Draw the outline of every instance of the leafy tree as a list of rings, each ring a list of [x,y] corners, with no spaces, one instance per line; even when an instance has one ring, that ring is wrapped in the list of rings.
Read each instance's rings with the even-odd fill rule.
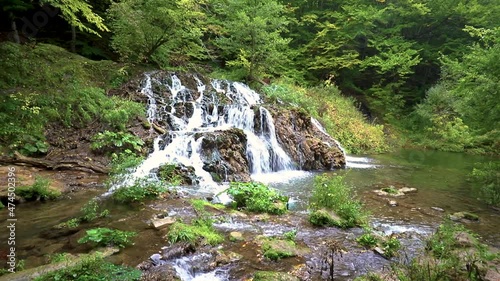
[[[282,34],[286,29],[289,21],[285,14],[286,10],[285,6],[280,4],[276,1],[254,0],[222,0],[213,2],[214,11],[218,14],[223,29],[222,34],[217,40],[216,45],[220,48],[223,58],[227,61],[228,65],[237,71],[241,71],[241,76],[249,80],[259,80],[263,77],[273,74],[284,73],[288,54],[287,52],[290,39],[283,38]]]
[[[152,61],[162,66],[172,65],[176,66],[185,64],[191,59],[202,59],[207,56],[200,40],[202,33],[201,26],[205,17],[205,13],[201,10],[199,1],[189,0],[178,1],[168,0],[124,0],[124,1],[112,4],[109,13],[113,31],[112,46],[124,60],[135,62],[145,62]]]
[[[32,8],[32,5],[30,1],[20,0],[0,0],[0,7],[1,5],[3,11],[8,13],[8,16],[11,22],[11,28],[13,32],[13,38],[14,42],[19,44],[20,43],[20,39],[17,27],[16,20],[15,22],[17,13],[23,12]]]

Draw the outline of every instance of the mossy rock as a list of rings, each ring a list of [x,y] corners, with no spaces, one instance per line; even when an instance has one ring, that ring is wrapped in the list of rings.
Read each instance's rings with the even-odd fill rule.
[[[325,209],[321,209],[315,211],[310,214],[309,219],[309,220],[313,225],[318,226],[335,226],[342,227],[344,226],[344,222],[342,218],[341,218],[332,211],[330,211]]]
[[[265,257],[271,260],[278,260],[284,258],[296,256],[298,255],[298,250],[295,242],[288,240],[269,239],[262,244],[262,249],[264,257]]]
[[[479,221],[479,216],[475,214],[468,212],[457,212],[449,216],[450,219],[454,221],[459,221],[463,219],[474,221]]]
[[[269,271],[259,271],[254,273],[253,281],[299,281],[300,279],[288,273]]]

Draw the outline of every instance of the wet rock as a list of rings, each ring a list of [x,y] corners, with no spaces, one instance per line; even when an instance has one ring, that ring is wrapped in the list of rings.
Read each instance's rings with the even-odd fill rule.
[[[194,167],[190,166],[186,166],[182,164],[167,164],[160,166],[156,172],[157,176],[161,179],[167,182],[172,183],[183,185],[194,185],[199,183],[199,179],[196,175]]]
[[[234,231],[229,233],[229,237],[231,241],[240,241],[244,240],[243,235],[241,232],[238,232]]]
[[[404,194],[417,192],[417,189],[415,188],[405,187],[403,187],[398,190],[403,193],[404,193]]]
[[[398,205],[397,201],[393,200],[389,200],[388,203],[389,206],[393,207],[398,206]]]
[[[300,279],[288,273],[281,272],[267,271],[259,271],[254,273],[253,280],[256,281],[299,281]]]
[[[386,255],[384,250],[379,247],[375,247],[373,250],[374,252],[382,256],[383,257],[387,256]]]
[[[234,252],[230,252],[216,251],[215,256],[215,261],[217,266],[218,266],[229,264],[240,260],[244,257],[243,256],[239,254]]]
[[[455,213],[450,215],[449,218],[454,221],[460,221],[465,220],[474,221],[478,221],[479,219],[479,217],[475,214],[468,212],[457,212]]]
[[[431,209],[432,209],[439,212],[444,212],[444,209],[437,207],[431,207]]]
[[[457,246],[464,247],[473,247],[475,243],[475,238],[469,233],[464,231],[460,231],[460,232],[455,233],[455,243]]]
[[[227,181],[236,181],[247,182],[251,180],[250,177],[249,163],[246,154],[246,149],[247,141],[245,133],[241,129],[232,128],[232,129],[199,134],[195,137],[203,137],[202,144],[202,151],[201,155],[204,163],[203,169],[210,173],[214,181],[218,182]]]
[[[276,130],[276,134],[279,142],[287,153],[299,166],[302,170],[319,170],[324,169],[328,170],[340,168],[345,166],[345,158],[344,154],[333,138],[321,132],[311,121],[311,116],[303,110],[294,109],[270,108],[274,118]]]
[[[192,244],[188,243],[177,243],[169,247],[163,247],[162,250],[162,258],[163,260],[167,260],[180,257],[194,252],[196,250]]]
[[[176,222],[176,219],[172,217],[167,217],[165,218],[158,218],[151,220],[151,224],[153,227],[154,228],[158,230],[162,229]]]
[[[164,265],[152,267],[145,271],[143,273],[140,280],[143,281],[179,281],[181,280],[178,276],[175,269],[172,265],[168,264],[164,264]]]
[[[282,258],[298,256],[299,255],[299,251],[296,245],[293,241],[288,240],[274,239],[266,239],[262,245],[263,255],[267,258],[274,260],[278,260]]]
[[[313,212],[310,217],[310,221],[313,225],[322,226],[341,226],[343,220],[336,214],[332,211],[324,209],[320,209]]]

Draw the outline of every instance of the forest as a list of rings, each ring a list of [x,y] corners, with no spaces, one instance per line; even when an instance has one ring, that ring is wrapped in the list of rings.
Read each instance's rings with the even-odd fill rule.
[[[357,106],[372,123],[385,125],[384,132],[395,134],[399,144],[457,152],[488,153],[498,152],[500,135],[498,128],[500,113],[499,98],[499,21],[500,7],[495,0],[444,0],[430,1],[400,0],[396,1],[374,0],[307,1],[221,0],[191,1],[127,0],[119,1],[1,0],[1,40],[30,45],[45,43],[56,45],[95,60],[111,60],[132,65],[152,65],[161,69],[192,71],[247,82],[258,87],[272,83],[278,83],[308,87],[328,85],[338,87],[343,95],[354,98]],[[13,73],[2,71],[2,89],[7,89],[16,78]],[[7,114],[9,105],[16,102],[3,95],[1,114]],[[8,128],[2,127],[0,138],[4,144],[12,141]],[[2,54],[3,70],[8,70],[10,61],[5,61],[11,53],[5,47]]]

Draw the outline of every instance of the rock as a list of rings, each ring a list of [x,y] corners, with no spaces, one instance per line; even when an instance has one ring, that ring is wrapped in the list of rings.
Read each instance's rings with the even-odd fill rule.
[[[469,233],[464,231],[460,231],[460,232],[455,233],[455,243],[457,246],[464,247],[473,247],[475,243],[475,240],[473,236]]]
[[[241,232],[236,232],[234,231],[229,233],[229,239],[232,241],[240,241],[244,240],[243,236]]]
[[[491,267],[493,268],[488,268],[488,269],[485,275],[482,280],[487,281],[499,281],[500,279],[500,269],[499,271],[498,267]]]
[[[199,179],[196,175],[194,167],[190,166],[186,166],[182,164],[178,163],[179,164],[165,164],[159,167],[156,173],[159,178],[165,181],[170,183],[174,183],[182,185],[194,185],[199,183]]]
[[[236,218],[248,218],[248,215],[240,211],[235,210],[231,210],[230,215],[231,217]]]
[[[380,255],[385,258],[386,257],[385,255],[385,251],[379,247],[375,247],[373,250],[374,252]]]
[[[394,200],[389,200],[388,203],[388,205],[394,207],[394,206],[398,206],[398,203]]]
[[[404,193],[404,194],[417,192],[417,189],[415,188],[403,187],[398,190],[403,193]]]
[[[179,278],[173,265],[168,264],[164,264],[164,265],[152,267],[145,271],[142,275],[140,280],[143,281],[180,281],[181,279]]]
[[[439,212],[444,212],[444,209],[437,207],[431,207],[431,209],[432,209]]]
[[[162,258],[163,260],[167,260],[175,258],[178,258],[187,254],[192,253],[196,250],[192,244],[190,243],[182,242],[184,243],[176,243],[169,247],[163,247],[162,250]]]
[[[164,218],[159,218],[153,219],[151,220],[151,224],[153,227],[154,228],[158,230],[162,229],[176,222],[176,219],[172,217],[168,217]]]
[[[343,220],[336,214],[332,211],[324,209],[320,209],[313,212],[310,216],[310,221],[313,225],[322,226],[337,226],[341,227],[343,224]]]
[[[216,251],[216,259],[215,257],[216,266],[226,265],[227,264],[241,260],[243,257],[243,256],[239,254],[234,252],[230,252]]]
[[[468,220],[473,221],[478,221],[479,219],[479,217],[475,214],[468,212],[457,212],[455,213],[450,215],[449,218],[454,221]]]

